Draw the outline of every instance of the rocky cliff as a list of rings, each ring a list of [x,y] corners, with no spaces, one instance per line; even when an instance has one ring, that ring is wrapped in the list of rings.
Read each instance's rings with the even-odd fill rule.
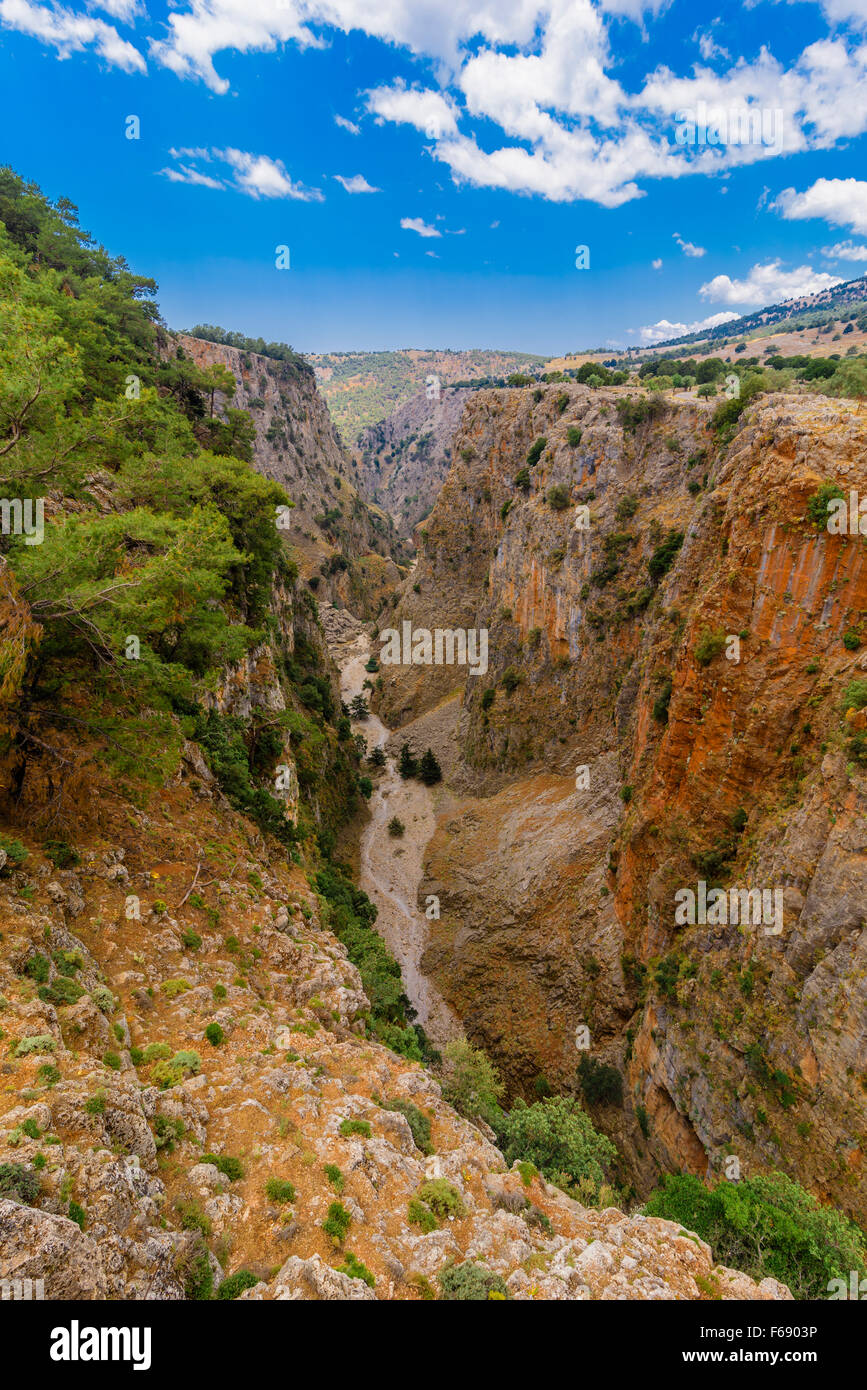
[[[199,367],[222,365],[236,378],[234,395],[216,392],[215,408],[219,413],[227,406],[248,412],[254,422],[253,463],[257,471],[283,485],[295,505],[286,516],[283,533],[304,578],[317,593],[341,606],[349,603],[356,612],[373,615],[400,577],[394,561],[405,558],[391,517],[377,505],[367,505],[352,480],[350,461],[340,442],[313,373],[302,361],[281,361],[184,334],[172,334],[164,352],[181,352]]]
[[[437,385],[431,397],[423,390],[401,405],[383,420],[361,431],[353,460],[353,477],[362,494],[394,517],[400,534],[410,538],[416,525],[429,514],[450,467],[452,441],[471,390]]]
[[[747,1169],[778,1166],[852,1214],[865,1216],[863,1158],[867,1132],[867,1037],[864,1032],[867,938],[863,932],[865,778],[859,715],[867,574],[861,536],[832,535],[812,521],[809,503],[828,479],[863,494],[867,485],[867,418],[851,403],[806,396],[759,396],[727,431],[712,427],[712,405],[675,397],[641,405],[625,391],[559,387],[474,394],[464,417],[448,479],[425,527],[417,569],[387,621],[392,627],[488,629],[491,666],[484,677],[447,664],[383,668],[381,710],[416,750],[432,741],[448,775],[422,893],[438,893],[443,909],[425,965],[470,1032],[527,1094],[537,1076],[575,1090],[585,1024],[592,1059],[616,1066],[626,1078],[625,1107],[603,1106],[596,1117],[618,1140],[640,1190],[663,1168],[720,1173],[728,1157]],[[679,891],[701,883],[780,894],[781,917],[691,924],[676,916]]]

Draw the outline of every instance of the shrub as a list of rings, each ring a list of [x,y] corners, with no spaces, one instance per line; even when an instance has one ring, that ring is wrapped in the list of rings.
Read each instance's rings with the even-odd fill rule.
[[[414,1142],[419,1151],[426,1155],[431,1155],[434,1151],[431,1139],[431,1126],[430,1119],[412,1103],[401,1099],[383,1102],[383,1108],[393,1112],[403,1113],[409,1124]]]
[[[843,634],[842,641],[845,648],[850,651],[855,651],[861,646],[861,639],[856,631],[850,629]]]
[[[87,1114],[94,1116],[104,1114],[106,1107],[106,1101],[103,1092],[99,1092],[93,1096],[88,1098],[84,1105],[84,1109]]]
[[[405,780],[416,776],[418,770],[417,765],[411,754],[408,744],[404,743],[401,748],[398,769],[401,777]]]
[[[322,1229],[337,1246],[343,1243],[352,1221],[351,1215],[340,1201],[330,1203],[326,1220],[322,1224]]]
[[[165,1149],[167,1153],[173,1150],[175,1142],[183,1138],[184,1132],[184,1122],[179,1118],[172,1118],[164,1114],[158,1114],[155,1118],[154,1124],[156,1149]]]
[[[660,693],[654,703],[652,710],[653,718],[659,723],[667,723],[669,716],[669,707],[673,688],[672,677],[666,677],[660,689]]]
[[[567,442],[570,447],[576,447],[580,444],[582,436],[582,430],[574,425],[567,428]]]
[[[195,951],[199,950],[202,943],[202,939],[200,935],[191,929],[187,929],[182,932],[181,937],[182,943],[185,948]]]
[[[33,1170],[20,1164],[12,1163],[0,1163],[0,1197],[26,1204],[32,1204],[40,1193],[40,1182]]]
[[[148,1065],[153,1062],[167,1059],[171,1057],[171,1049],[168,1044],[160,1042],[148,1044],[143,1051],[142,1056],[142,1061],[144,1065]]]
[[[439,1222],[428,1206],[416,1197],[410,1200],[408,1205],[407,1218],[410,1225],[417,1225],[421,1230],[423,1234],[427,1234],[434,1230],[439,1228]]]
[[[269,1201],[279,1204],[293,1203],[296,1198],[296,1190],[292,1182],[288,1180],[272,1177],[267,1180],[265,1187],[266,1195]]]
[[[12,868],[19,868],[28,856],[28,852],[20,841],[0,835],[0,849],[6,853],[6,861],[1,872],[5,875]]]
[[[510,1300],[511,1296],[502,1277],[474,1261],[470,1260],[458,1265],[449,1266],[439,1274],[440,1300],[449,1301],[488,1301],[494,1299]]]
[[[555,510],[562,510],[568,507],[570,498],[568,489],[565,484],[556,484],[548,490],[546,497],[548,504]]]
[[[201,1156],[200,1162],[213,1165],[230,1181],[236,1181],[243,1178],[244,1172],[241,1160],[236,1157],[210,1153],[206,1153]]]
[[[334,1189],[339,1192],[343,1190],[345,1185],[345,1181],[342,1172],[338,1166],[333,1164],[326,1164],[323,1168],[326,1177]]]
[[[615,518],[617,522],[621,524],[635,515],[638,508],[638,499],[634,494],[628,493],[623,496],[618,502],[615,511]]]
[[[67,869],[80,863],[80,857],[76,850],[63,841],[50,840],[45,842],[43,846],[43,853],[58,869]]]
[[[24,973],[37,984],[43,984],[48,980],[50,972],[50,961],[46,956],[40,953],[35,953],[28,958],[24,966]]]
[[[209,1023],[204,1031],[205,1038],[212,1046],[216,1047],[223,1043],[225,1039],[225,1034],[223,1029],[220,1024],[216,1022]]]
[[[606,1137],[597,1133],[589,1117],[571,1097],[560,1096],[528,1106],[519,1100],[512,1112],[503,1118],[498,1129],[502,1150],[509,1166],[517,1159],[531,1160],[548,1180],[562,1183],[590,1179],[597,1189],[604,1183],[605,1169],[616,1156],[616,1148]]]
[[[544,450],[547,446],[547,438],[543,436],[537,438],[531,446],[527,455],[526,462],[529,467],[535,466],[538,462]]]
[[[457,1189],[445,1179],[440,1178],[427,1181],[421,1185],[418,1191],[418,1198],[428,1206],[437,1218],[444,1220],[451,1218],[459,1219],[466,1215],[466,1209],[461,1196]]]
[[[181,1228],[186,1231],[198,1231],[205,1237],[209,1237],[212,1233],[212,1222],[196,1199],[187,1199],[182,1197],[177,1199],[175,1206],[180,1220]]]
[[[528,468],[522,467],[515,476],[513,480],[514,485],[524,492],[529,492],[531,484],[530,474]]]
[[[761,1176],[721,1183],[711,1191],[693,1175],[667,1175],[644,1207],[646,1214],[676,1221],[709,1243],[716,1261],[742,1270],[757,1280],[770,1276],[787,1285],[798,1299],[827,1299],[831,1279],[843,1279],[848,1283],[851,1270],[867,1276],[867,1249],[864,1232],[838,1210],[821,1206],[816,1198],[783,1173],[773,1172]]]
[[[650,559],[647,563],[647,567],[652,580],[656,583],[667,573],[674,561],[675,557],[684,542],[684,532],[673,529],[655,549]]]
[[[174,999],[182,993],[191,989],[190,983],[186,980],[182,978],[164,980],[160,985],[160,990],[170,999]]]
[[[194,1301],[209,1301],[213,1294],[213,1275],[207,1249],[200,1234],[196,1234],[190,1244],[178,1254],[176,1268],[183,1284],[186,1297]]]
[[[37,1073],[38,1079],[43,1085],[51,1087],[57,1084],[61,1078],[61,1074],[58,1068],[54,1064],[46,1063],[40,1066]]]
[[[419,765],[419,778],[427,785],[432,785],[440,781],[442,777],[442,771],[437,759],[429,747],[423,756]]]
[[[482,693],[481,702],[481,707],[483,711],[487,711],[494,703],[496,691],[494,686],[486,688]]]
[[[84,1209],[80,1204],[73,1200],[69,1202],[68,1213],[68,1217],[78,1225],[83,1232],[86,1225],[86,1213]]]
[[[405,825],[396,815],[388,821],[387,828],[389,836],[393,838],[401,838],[405,832]]]
[[[845,494],[842,488],[834,482],[825,482],[814,492],[807,501],[806,514],[811,523],[820,529],[826,528],[829,520],[829,505],[832,500],[839,499],[845,500]]]
[[[55,1048],[55,1040],[49,1035],[32,1035],[19,1041],[15,1049],[15,1056],[19,1058],[36,1053],[45,1052],[53,1052]]]
[[[236,1300],[244,1290],[254,1287],[260,1280],[249,1270],[241,1269],[223,1280],[217,1290],[216,1299],[221,1300]]]
[[[623,1082],[622,1075],[616,1067],[602,1063],[585,1055],[578,1065],[578,1075],[584,1097],[589,1104],[607,1104],[622,1105],[623,1095]]]
[[[351,1252],[346,1250],[343,1263],[337,1267],[339,1272],[351,1278],[361,1279],[372,1289],[375,1285],[375,1279],[368,1267]]]
[[[41,1132],[36,1122],[33,1118],[27,1118],[21,1123],[20,1128],[21,1132],[27,1137],[34,1140],[38,1140]]]
[[[505,1088],[495,1068],[482,1050],[473,1048],[465,1037],[448,1043],[445,1047],[441,1073],[442,1097],[463,1115],[473,1121],[481,1119],[495,1128],[502,1115],[499,1102]]]
[[[521,681],[521,675],[512,667],[508,667],[504,672],[501,678],[501,683],[507,694],[511,695]]]
[[[212,994],[214,999],[219,1001],[227,998],[227,988],[222,984],[217,983],[213,988]]]
[[[367,1138],[371,1137],[371,1127],[369,1122],[359,1119],[347,1119],[342,1120],[338,1131],[342,1136],[347,1137],[357,1134]]]
[[[695,648],[694,655],[697,663],[702,666],[707,666],[724,650],[726,643],[726,633],[721,630],[714,631],[705,626],[700,632]]]
[[[118,1071],[122,1069],[122,1061],[120,1055],[113,1051],[109,1051],[103,1054],[102,1060],[105,1066],[113,1070]]]
[[[59,1006],[73,1004],[85,994],[85,990],[74,980],[60,974],[50,986],[42,986],[39,990],[39,997],[44,1001]]]

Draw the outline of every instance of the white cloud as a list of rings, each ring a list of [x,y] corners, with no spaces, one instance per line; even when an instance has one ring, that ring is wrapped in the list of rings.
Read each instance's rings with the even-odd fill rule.
[[[855,262],[862,262],[867,261],[867,244],[856,244],[849,241],[837,243],[830,247],[822,247],[822,254],[830,259],[845,260]]]
[[[25,0],[0,0],[0,21],[6,27],[31,36],[56,49],[60,58],[65,58],[74,52],[81,52],[91,46],[110,64],[128,72],[146,72],[145,59],[134,45],[120,37],[116,29],[102,20],[68,10],[60,6],[52,8]]]
[[[782,191],[773,205],[788,220],[800,220],[814,218],[821,218],[833,225],[848,227],[856,233],[867,235],[867,183],[854,178],[840,179],[821,178],[801,194],[791,187]]]
[[[371,89],[366,95],[368,110],[377,117],[379,123],[386,122],[408,124],[425,133],[430,140],[457,136],[457,126],[454,103],[433,89],[409,88],[401,81],[392,85]]]
[[[225,186],[221,181],[185,165],[181,165],[177,168],[167,167],[159,172],[171,181],[177,183],[182,183],[207,187],[213,189],[221,189]]]
[[[666,7],[667,0],[448,0],[386,0],[377,6],[357,0],[172,0],[160,36],[149,41],[152,57],[182,78],[203,81],[214,92],[227,93],[230,82],[216,68],[222,54],[271,53],[290,43],[299,48],[325,47],[334,33],[357,30],[417,59],[429,86],[394,80],[365,93],[366,106],[378,121],[412,126],[432,142],[431,152],[459,182],[539,196],[558,203],[585,199],[612,208],[643,195],[642,180],[722,173],[736,167],[810,149],[826,149],[867,131],[867,42],[860,42],[850,27],[867,19],[867,0],[821,0],[830,31],[784,63],[764,45],[751,58],[729,57],[714,37],[713,23],[694,35],[702,59],[683,76],[662,64],[625,86],[620,20],[630,19],[643,26]],[[61,57],[92,45],[107,61],[131,71],[144,71],[143,55],[101,19],[36,0],[0,0],[0,21],[55,47]],[[686,147],[675,142],[675,115],[703,104],[712,112],[763,112],[772,118],[773,140]],[[91,3],[124,22],[142,11],[142,0],[69,0],[69,4]],[[267,171],[252,180],[260,196],[316,196],[299,193]],[[339,127],[359,134],[357,123],[335,114]],[[720,73],[708,65],[723,60]]]
[[[673,238],[688,257],[697,258],[703,257],[706,253],[706,249],[682,238],[679,233],[675,232]]]
[[[420,218],[408,218],[406,217],[401,219],[400,223],[401,229],[413,231],[423,238],[441,237],[440,231],[426,223]]]
[[[726,275],[718,275],[700,287],[699,294],[710,301],[732,304],[765,306],[825,290],[841,282],[840,277],[817,271],[807,264],[790,270],[784,270],[780,259],[763,264],[754,265],[745,279],[738,280]]]
[[[289,198],[302,201],[323,201],[323,193],[317,189],[309,189],[293,182],[282,162],[265,155],[259,155],[234,149],[172,147],[169,151],[172,159],[210,163],[218,162],[227,166],[226,177],[232,181],[228,183],[209,174],[204,174],[189,163],[180,163],[177,169],[167,168],[159,171],[173,182],[192,184],[217,189],[233,189],[255,198]]]
[[[374,193],[381,192],[382,190],[369,184],[365,177],[361,174],[357,174],[349,177],[338,175],[333,176],[344,188],[349,194]]]
[[[665,318],[653,325],[642,327],[639,332],[642,342],[649,345],[657,343],[721,325],[741,317],[733,312],[721,312],[690,324],[669,321]]]
[[[236,172],[236,183],[241,190],[256,198],[289,198],[301,201],[323,201],[323,193],[317,189],[308,189],[293,182],[281,160],[238,150],[233,148],[228,148],[221,152],[216,151]]]
[[[663,267],[663,262],[661,258],[657,258],[652,261],[652,268],[655,270],[659,270]]]
[[[431,258],[439,260],[440,258],[438,254],[430,250],[426,252],[425,251],[425,255]]]

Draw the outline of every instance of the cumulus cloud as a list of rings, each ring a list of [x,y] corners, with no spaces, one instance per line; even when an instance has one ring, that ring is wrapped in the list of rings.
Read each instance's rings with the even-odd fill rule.
[[[26,0],[0,0],[0,20],[4,27],[29,35],[56,49],[59,57],[65,58],[91,47],[108,63],[128,72],[146,72],[146,60],[134,45],[121,37],[115,27],[102,20],[60,6],[50,7]]]
[[[349,194],[374,193],[381,192],[381,189],[371,185],[361,173],[348,177],[340,175],[333,176],[344,188]]]
[[[642,180],[711,174],[809,149],[825,149],[867,131],[867,46],[852,30],[867,18],[867,0],[820,0],[830,31],[782,63],[765,45],[751,58],[729,57],[713,37],[713,25],[696,36],[701,59],[683,75],[662,64],[627,82],[609,33],[627,19],[643,24],[666,8],[666,0],[464,0],[389,0],[383,5],[364,5],[352,0],[173,0],[159,34],[148,42],[153,59],[183,78],[201,81],[217,94],[229,91],[229,82],[218,70],[222,54],[274,53],[285,45],[322,49],[336,32],[357,30],[404,52],[426,76],[421,86],[399,79],[365,93],[366,106],[378,122],[409,125],[425,136],[431,154],[448,168],[456,182],[535,195],[556,202],[587,200],[612,208],[643,195]],[[0,21],[55,47],[61,57],[92,45],[106,61],[131,71],[145,70],[142,54],[109,24],[82,10],[33,0],[0,0]],[[676,115],[702,105],[741,118],[751,113],[770,114],[775,138],[740,139],[724,144],[678,145]],[[88,0],[125,23],[145,12],[140,0]],[[288,191],[275,174],[263,171],[259,196],[314,196]],[[338,114],[336,124],[355,135],[360,127]],[[722,59],[720,73],[708,65]]]
[[[652,261],[652,268],[655,270],[659,270],[662,268],[663,262],[661,258],[657,258]]]
[[[810,265],[804,265],[788,270],[784,269],[780,258],[764,264],[755,264],[744,279],[736,279],[724,274],[715,277],[700,287],[699,295],[712,302],[746,305],[768,305],[822,291],[842,282],[841,278],[825,272],[814,271]]]
[[[192,184],[217,189],[231,188],[254,198],[288,198],[303,201],[323,201],[321,190],[307,188],[293,181],[281,160],[232,148],[172,148],[169,152],[173,160],[211,163],[220,163],[227,166],[225,178],[221,179],[211,174],[205,174],[190,163],[179,163],[176,168],[167,168],[159,171],[173,182]]]
[[[651,345],[688,334],[712,328],[741,317],[733,312],[721,312],[689,324],[661,319],[656,324],[640,328],[639,333],[642,343]]]
[[[867,261],[867,244],[856,244],[850,241],[837,243],[830,247],[822,247],[822,254],[830,259],[845,260],[855,262],[862,262]]]
[[[773,205],[787,220],[797,220],[820,218],[833,225],[848,227],[857,233],[867,236],[867,183],[854,178],[838,179],[819,178],[811,187],[800,193],[791,187],[782,191]]]
[[[441,236],[441,232],[434,227],[426,223],[420,218],[413,218],[403,217],[400,222],[400,226],[402,229],[416,232],[421,238],[437,238]]]
[[[703,257],[706,253],[706,249],[682,238],[679,233],[675,232],[673,238],[688,257],[697,258]]]

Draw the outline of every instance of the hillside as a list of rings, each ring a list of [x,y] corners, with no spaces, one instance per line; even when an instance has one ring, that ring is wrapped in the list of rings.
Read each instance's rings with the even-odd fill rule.
[[[542,366],[546,359],[534,354],[483,349],[463,351],[406,349],[402,351],[309,354],[320,390],[343,440],[348,445],[355,445],[361,430],[374,425],[427,386],[429,376],[436,376],[441,384],[452,384],[484,377],[505,377],[514,372]]]

